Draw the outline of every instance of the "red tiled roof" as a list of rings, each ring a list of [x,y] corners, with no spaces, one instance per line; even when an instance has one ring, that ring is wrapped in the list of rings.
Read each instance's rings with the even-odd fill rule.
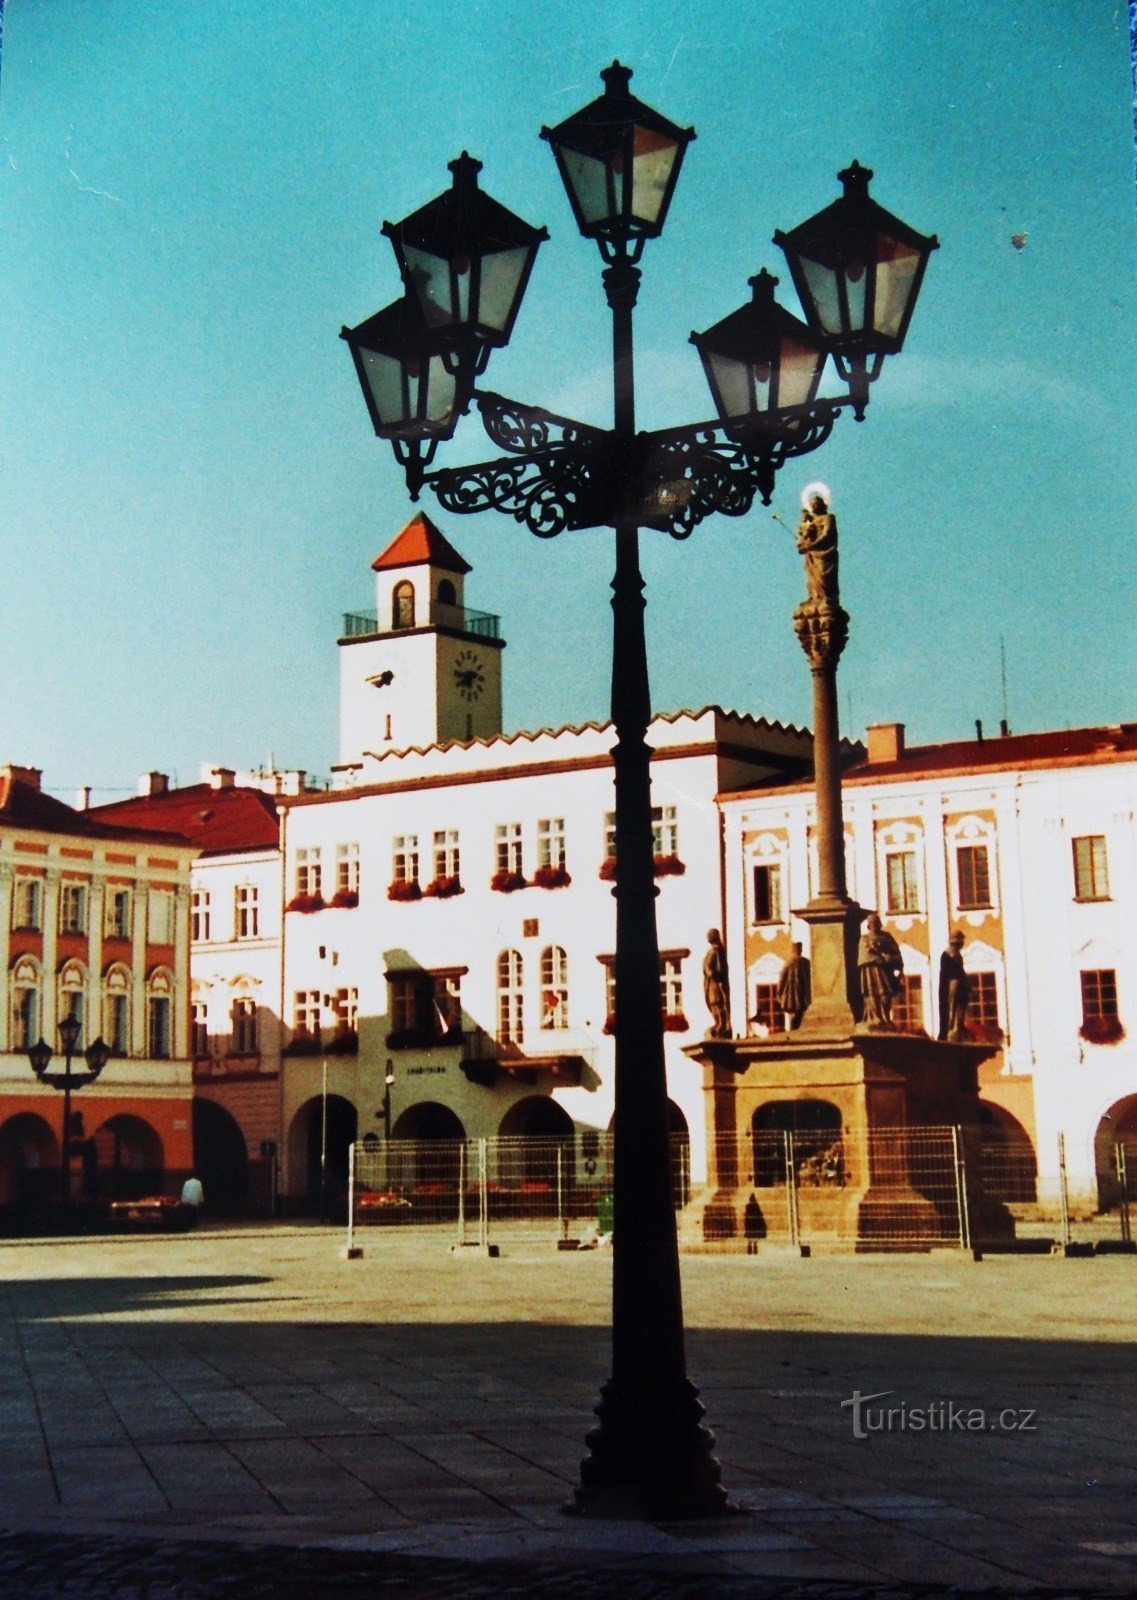
[[[372,563],[372,568],[377,571],[420,564],[429,564],[463,575],[471,570],[470,566],[453,547],[433,522],[423,513],[418,513],[403,529],[392,542]]]
[[[870,763],[866,760],[846,770],[844,780],[856,782],[930,774],[1076,764],[1137,757],[1137,722],[1118,725],[1004,736],[911,747],[895,761]]]
[[[204,856],[276,848],[280,839],[274,798],[257,789],[241,787],[220,790],[203,783],[148,796],[141,796],[95,808],[91,814],[111,822],[164,829],[197,846]]]
[[[144,837],[175,844],[188,842],[175,830],[166,831],[154,821],[146,825],[140,820],[126,819],[120,824],[96,818],[93,811],[80,811],[21,780],[0,774],[0,824],[35,831],[99,839],[138,839]]]

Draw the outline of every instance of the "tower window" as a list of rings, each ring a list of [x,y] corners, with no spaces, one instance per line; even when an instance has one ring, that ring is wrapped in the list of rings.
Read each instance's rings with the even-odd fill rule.
[[[403,580],[394,587],[392,601],[392,625],[394,629],[408,629],[415,627],[415,598],[414,587],[411,582]]]
[[[450,579],[441,579],[438,585],[437,599],[440,604],[450,606],[456,605],[457,601],[455,586]]]

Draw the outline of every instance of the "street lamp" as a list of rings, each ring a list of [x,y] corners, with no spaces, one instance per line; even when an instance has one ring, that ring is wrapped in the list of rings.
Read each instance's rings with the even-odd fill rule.
[[[489,462],[424,472],[438,442],[438,430],[404,416],[394,440],[413,500],[425,484],[451,513],[503,510],[541,537],[600,525],[614,528],[612,713],[616,819],[616,984],[612,1377],[603,1386],[574,1508],[589,1515],[659,1519],[715,1515],[728,1507],[697,1392],[686,1376],[679,1267],[670,1171],[647,731],[651,716],[638,540],[641,526],[684,538],[711,512],[744,515],[758,494],[768,504],[779,467],[825,442],[842,407],[862,415],[884,355],[900,349],[933,239],[919,236],[868,199],[866,169],[849,168],[845,198],[783,239],[796,284],[814,292],[804,323],[776,305],[769,273],[752,278],[753,301],[693,340],[704,361],[719,417],[651,433],[636,430],[632,328],[644,244],[662,230],[692,131],[680,127],[630,95],[630,70],[616,62],[602,74],[605,94],[542,135],[552,147],[580,232],[596,240],[605,266],[601,277],[613,320],[614,427],[602,430],[475,387],[493,349],[508,339],[543,229],[533,229],[471,188],[478,167],[465,156],[452,165],[454,188],[400,224],[383,227],[395,246],[409,301],[419,309],[418,349],[424,359],[448,339],[443,364],[455,377],[455,418],[474,400],[489,438],[507,455]],[[495,255],[510,257],[493,270],[512,297],[490,318],[474,287]],[[838,399],[817,399],[822,369],[830,353],[850,393]],[[439,218],[462,215],[461,240],[446,239]],[[840,252],[843,227],[855,236]]]
[[[58,1028],[65,1059],[63,1071],[49,1072],[53,1052],[42,1036],[28,1051],[29,1060],[37,1080],[63,1092],[63,1123],[61,1145],[61,1169],[60,1190],[63,1203],[70,1202],[71,1148],[71,1095],[96,1080],[101,1074],[110,1058],[110,1049],[100,1036],[83,1053],[88,1066],[86,1072],[72,1072],[72,1061],[76,1051],[82,1022],[75,1014],[69,1014],[60,1021]]]

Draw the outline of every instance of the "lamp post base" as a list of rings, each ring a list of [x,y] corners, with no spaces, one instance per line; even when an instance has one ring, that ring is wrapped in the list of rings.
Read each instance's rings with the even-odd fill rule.
[[[736,1511],[720,1481],[720,1464],[713,1454],[714,1434],[700,1422],[705,1412],[694,1385],[685,1378],[668,1389],[633,1394],[625,1404],[618,1395],[615,1380],[604,1383],[596,1410],[600,1423],[587,1434],[589,1454],[581,1464],[581,1480],[565,1510],[571,1514],[599,1518],[648,1521],[694,1520],[716,1517]]]

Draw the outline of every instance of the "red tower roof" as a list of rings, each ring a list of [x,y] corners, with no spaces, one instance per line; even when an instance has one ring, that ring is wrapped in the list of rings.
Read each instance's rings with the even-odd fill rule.
[[[418,513],[403,529],[392,542],[372,563],[372,568],[377,571],[420,564],[429,564],[459,574],[465,574],[471,570],[470,566],[453,547],[433,522],[423,513]]]

